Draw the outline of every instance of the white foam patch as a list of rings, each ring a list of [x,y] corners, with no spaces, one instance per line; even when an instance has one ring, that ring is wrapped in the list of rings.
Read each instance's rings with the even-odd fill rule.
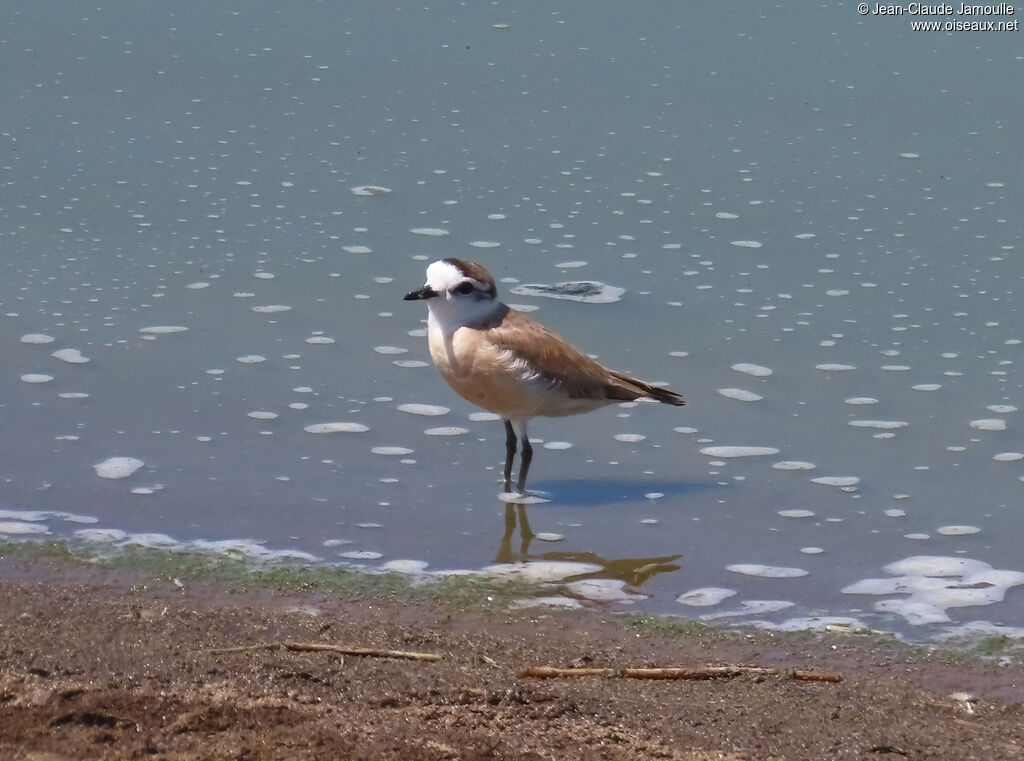
[[[319,561],[318,557],[309,553],[295,550],[270,550],[263,546],[262,542],[250,539],[233,539],[212,541],[199,539],[190,542],[180,543],[181,549],[217,554],[239,555],[260,560],[298,560],[312,562]],[[159,538],[163,535],[151,535]]]
[[[395,346],[381,345],[383,346],[375,346],[374,351],[380,354],[391,355],[406,353],[408,350],[404,348]]]
[[[250,310],[257,313],[264,313],[271,314],[293,310],[291,306],[275,304],[270,305],[264,305],[251,307]]]
[[[552,532],[539,532],[534,535],[535,540],[550,542],[556,542],[564,540],[564,535]]]
[[[982,530],[978,527],[969,525],[946,525],[936,529],[936,533],[947,536],[960,536],[976,534]]]
[[[571,269],[584,267],[588,265],[588,262],[580,260],[574,261],[569,261],[557,263],[553,266],[560,269]]]
[[[1016,452],[1002,452],[993,456],[994,461],[1007,462],[1018,461],[1024,459],[1024,453]]]
[[[848,425],[854,427],[872,428],[876,429],[891,430],[900,429],[908,426],[910,424],[906,421],[874,420],[858,419],[847,421]]]
[[[352,550],[338,553],[339,557],[350,559],[363,560],[373,560],[381,558],[383,554],[375,551],[359,550]]]
[[[144,334],[155,335],[171,334],[183,332],[190,330],[185,326],[162,325],[158,326],[151,326],[140,328],[139,332]]]
[[[420,574],[425,571],[429,564],[428,562],[420,560],[406,559],[396,559],[384,563],[379,567],[384,571],[412,575]]]
[[[23,382],[33,384],[37,384],[50,382],[54,380],[54,376],[40,373],[28,373],[20,376],[20,380]]]
[[[417,368],[429,366],[429,363],[421,360],[396,360],[391,363],[401,368]]]
[[[490,576],[502,578],[511,578],[531,583],[552,582],[559,581],[576,576],[591,574],[601,571],[603,567],[599,565],[568,561],[528,561],[519,563],[497,564],[484,567],[481,572]]]
[[[676,602],[685,605],[696,607],[708,607],[716,605],[738,593],[734,590],[725,588],[711,587],[703,587],[685,592],[676,597]]]
[[[456,436],[465,434],[469,432],[466,428],[455,426],[446,426],[442,427],[435,427],[424,430],[425,435],[436,436]]]
[[[997,414],[1006,414],[1015,412],[1019,409],[1015,405],[1001,404],[986,405],[986,409]]]
[[[541,446],[545,449],[552,450],[565,450],[573,447],[572,443],[563,441],[547,441]]]
[[[438,416],[446,414],[450,412],[449,408],[443,406],[417,403],[398,404],[397,409],[410,414],[425,416]]]
[[[814,555],[823,553],[824,549],[820,547],[812,546],[807,547],[802,547],[799,551],[804,554]]]
[[[781,510],[777,511],[777,514],[786,518],[800,518],[813,517],[816,512],[806,509],[789,509],[787,510]]]
[[[305,343],[313,345],[330,345],[336,343],[336,339],[325,336],[311,336],[304,339]]]
[[[1003,600],[1008,589],[1024,584],[1024,573],[1017,571],[997,570],[987,563],[969,558],[936,556],[914,556],[885,566],[883,570],[893,577],[878,579],[865,579],[841,589],[842,593],[875,595],[908,594],[909,598],[883,600],[875,604],[875,609],[900,615],[913,625],[949,622],[948,608],[995,604]]]
[[[47,344],[52,343],[55,339],[53,337],[46,334],[36,333],[30,333],[21,336],[20,342],[28,344]]]
[[[731,458],[773,455],[778,454],[780,450],[774,447],[760,446],[712,446],[699,449],[702,454],[713,457]]]
[[[385,456],[403,456],[411,454],[415,451],[414,450],[406,447],[396,446],[378,446],[370,448],[373,454]]]
[[[497,241],[490,241],[479,240],[468,242],[471,247],[486,249],[499,247],[501,243]]]
[[[363,424],[352,422],[342,422],[331,422],[311,424],[304,427],[304,431],[316,434],[341,433],[356,433],[369,431],[369,427]]]
[[[773,370],[767,367],[750,363],[738,363],[731,366],[732,370],[756,377],[767,377],[773,375]]]
[[[118,456],[114,456],[93,465],[96,475],[102,478],[111,479],[117,479],[129,477],[145,464],[143,460],[134,457]]]
[[[246,413],[247,417],[260,420],[271,420],[280,417],[277,413],[266,411],[257,410]]]
[[[810,470],[817,467],[814,463],[803,461],[781,461],[773,464],[772,468],[780,470]]]
[[[245,364],[257,364],[266,361],[266,357],[260,355],[252,354],[250,355],[244,355],[235,358],[237,362]]]
[[[941,384],[929,383],[931,384],[918,384],[911,386],[912,390],[923,392],[933,392],[938,390],[942,388]]]
[[[627,433],[615,434],[613,438],[617,441],[625,443],[638,443],[645,440],[646,436],[639,434]]]
[[[823,476],[810,479],[812,483],[840,487],[848,487],[856,485],[860,482],[860,478],[855,476]]]
[[[978,419],[969,422],[970,427],[977,430],[986,431],[1001,431],[1006,429],[1006,421],[1003,419]]]
[[[387,187],[376,185],[358,185],[349,189],[355,195],[365,197],[371,197],[385,195],[391,193],[392,189]]]
[[[368,254],[372,253],[372,248],[364,245],[350,245],[346,246],[342,246],[342,250],[351,254]]]
[[[418,235],[433,237],[440,237],[449,235],[449,231],[443,228],[417,227],[418,228],[413,228],[408,232]]]
[[[842,372],[855,370],[858,368],[854,365],[835,363],[823,363],[815,366],[816,369],[831,372]]]
[[[83,364],[92,361],[83,355],[80,350],[71,348],[65,348],[54,352],[50,355],[60,360],[72,364]]]
[[[743,575],[765,578],[795,578],[805,576],[810,573],[806,570],[794,567],[784,567],[756,564],[735,564],[726,566],[726,570],[735,573]]]
[[[731,245],[742,248],[760,249],[764,243],[754,240],[735,240],[731,241]]]
[[[548,503],[550,500],[537,494],[525,494],[518,492],[503,492],[498,495],[499,501],[508,504],[522,504],[524,505]]]
[[[49,532],[49,527],[45,524],[32,522],[14,521],[0,521],[0,535],[27,535],[44,534]]]
[[[870,405],[879,403],[878,399],[871,397],[850,397],[844,400],[845,403],[851,405]]]
[[[716,391],[724,397],[745,402],[753,402],[763,400],[762,396],[750,391],[736,388],[721,388]]]
[[[585,599],[598,602],[609,602],[632,603],[636,601],[646,599],[647,595],[626,591],[626,581],[616,579],[585,579],[568,584],[569,591]]]
[[[119,529],[105,528],[89,528],[75,531],[73,535],[80,540],[95,543],[110,543],[123,541],[128,536],[127,532]]]
[[[490,412],[476,412],[468,414],[468,419],[473,422],[494,421],[502,420],[501,416]]]

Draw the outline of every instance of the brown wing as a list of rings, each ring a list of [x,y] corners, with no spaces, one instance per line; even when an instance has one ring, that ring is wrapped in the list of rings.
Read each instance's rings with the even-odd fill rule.
[[[519,311],[504,307],[492,321],[481,327],[487,330],[488,338],[497,346],[523,358],[535,372],[563,390],[572,398],[620,401],[631,401],[645,396],[678,407],[685,403],[681,395],[604,367],[578,350],[558,335]]]

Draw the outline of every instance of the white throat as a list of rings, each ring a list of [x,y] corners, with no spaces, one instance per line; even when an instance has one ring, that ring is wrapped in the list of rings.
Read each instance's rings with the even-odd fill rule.
[[[431,332],[439,331],[446,336],[450,336],[461,327],[483,321],[503,306],[496,298],[480,299],[456,296],[442,291],[438,296],[428,300],[428,328]]]

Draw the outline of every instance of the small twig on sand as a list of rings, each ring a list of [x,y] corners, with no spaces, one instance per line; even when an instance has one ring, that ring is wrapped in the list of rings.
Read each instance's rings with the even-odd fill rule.
[[[742,675],[763,676],[787,675],[794,679],[808,681],[838,682],[842,680],[841,675],[835,672],[807,669],[795,669],[787,672],[777,668],[752,666],[727,665],[721,666],[666,667],[656,668],[571,668],[531,667],[519,672],[519,678],[565,678],[590,677],[648,679],[676,679],[703,680],[719,678],[729,678]]]
[[[282,641],[213,649],[205,651],[213,654],[236,653],[259,650],[285,650],[297,652],[325,652],[342,655],[404,659],[411,660],[434,661],[440,660],[442,656],[438,654],[418,652],[370,648],[355,648],[323,643],[290,641]]]

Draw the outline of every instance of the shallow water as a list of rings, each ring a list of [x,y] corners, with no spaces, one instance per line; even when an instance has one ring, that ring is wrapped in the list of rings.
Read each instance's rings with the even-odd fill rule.
[[[561,3],[345,11],[333,3],[244,3],[180,8],[125,2],[59,11],[25,2],[11,4],[0,50],[7,106],[0,149],[0,342],[6,358],[0,380],[0,534],[307,556],[374,567],[407,559],[431,571],[494,568],[577,579],[576,596],[713,620],[806,624],[805,616],[849,617],[864,624],[926,637],[971,620],[1022,628],[1024,460],[1019,292],[1022,283],[1020,99],[1008,97],[1023,65],[1018,33],[912,33],[907,18],[861,17],[843,3],[794,12],[738,6],[581,9]],[[498,499],[504,430],[451,392],[428,363],[421,305],[401,302],[430,261],[450,254],[478,259],[494,273],[506,298],[611,364],[685,393],[685,409],[640,404],[530,424],[537,449],[530,484],[546,499],[525,509],[535,538],[522,542],[519,511]],[[625,291],[605,304],[555,299],[523,286],[593,280]]]

